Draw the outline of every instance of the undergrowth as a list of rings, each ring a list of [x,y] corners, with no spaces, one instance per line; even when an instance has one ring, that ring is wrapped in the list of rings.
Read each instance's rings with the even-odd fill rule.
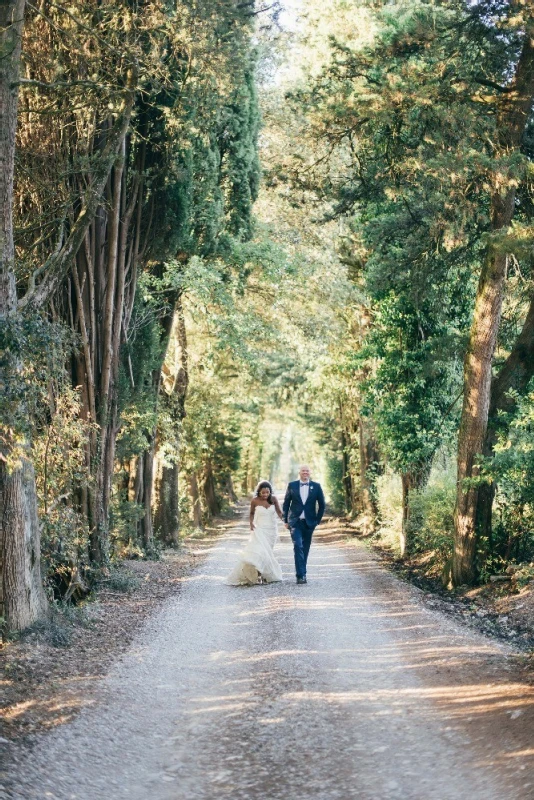
[[[97,585],[97,589],[103,589],[114,592],[128,594],[133,592],[140,586],[141,582],[140,578],[134,573],[122,564],[116,564],[111,566],[109,573],[98,581]]]

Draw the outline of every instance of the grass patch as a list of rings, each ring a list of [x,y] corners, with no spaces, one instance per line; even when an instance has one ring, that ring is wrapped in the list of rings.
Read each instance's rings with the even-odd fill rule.
[[[59,603],[51,605],[49,615],[37,621],[23,631],[9,633],[10,641],[32,641],[44,643],[57,648],[65,648],[71,645],[74,632],[77,627],[89,627],[90,621],[86,609],[82,607]]]
[[[97,589],[106,590],[112,592],[129,594],[138,589],[141,584],[140,578],[133,572],[123,565],[118,564],[111,567],[107,576],[99,580],[97,584]]]

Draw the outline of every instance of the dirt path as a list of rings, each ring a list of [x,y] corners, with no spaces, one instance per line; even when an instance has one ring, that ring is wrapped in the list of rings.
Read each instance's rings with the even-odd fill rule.
[[[419,591],[383,571],[363,547],[342,548],[318,536],[311,550],[308,586],[296,586],[292,574],[292,556],[287,534],[277,549],[285,571],[283,584],[245,589],[226,587],[223,582],[248,532],[240,525],[216,544],[202,568],[190,577],[182,593],[149,620],[129,652],[116,666],[102,687],[103,702],[82,712],[74,722],[44,737],[39,745],[12,766],[6,797],[22,800],[105,800],[217,800],[225,797],[234,800],[387,800],[395,798],[406,800],[493,800],[534,798],[534,692],[520,677],[511,651],[421,605]]]

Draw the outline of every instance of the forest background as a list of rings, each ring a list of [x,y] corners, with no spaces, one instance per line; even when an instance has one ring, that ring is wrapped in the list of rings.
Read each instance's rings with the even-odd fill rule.
[[[534,324],[532,202],[532,105],[534,94],[534,17],[527,2],[311,2],[284,16],[280,7],[233,0],[57,3],[10,0],[1,6],[1,230],[0,244],[2,607],[7,626],[20,630],[47,613],[50,603],[78,602],[117,558],[151,558],[252,490],[260,476],[280,484],[306,459],[326,485],[332,510],[352,517],[359,532],[395,546],[400,558],[424,557],[426,570],[454,588],[512,570],[520,584],[533,577]]]

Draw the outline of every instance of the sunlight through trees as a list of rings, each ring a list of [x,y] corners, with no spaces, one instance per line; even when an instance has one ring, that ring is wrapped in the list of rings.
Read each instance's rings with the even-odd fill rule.
[[[222,0],[132,3],[84,1],[71,8],[43,0],[31,5],[11,0],[2,5],[1,113],[0,368],[2,435],[0,470],[3,613],[9,627],[19,630],[46,613],[46,600],[80,600],[116,558],[156,556],[251,492],[259,477],[273,480],[279,491],[304,460],[326,484],[331,510],[355,519],[361,534],[390,536],[401,558],[425,552],[447,585],[471,584],[534,558],[531,418],[534,407],[532,192],[534,65],[534,16],[529,4],[500,2],[290,3],[287,8]]]

